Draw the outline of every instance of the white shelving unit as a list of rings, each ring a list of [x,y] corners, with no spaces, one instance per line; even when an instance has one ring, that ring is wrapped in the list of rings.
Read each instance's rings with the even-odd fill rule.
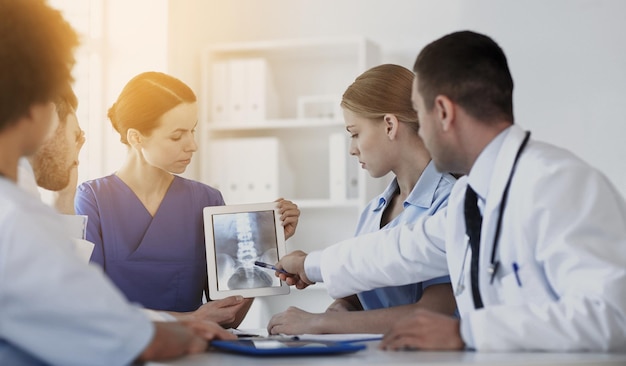
[[[288,242],[288,251],[299,249],[309,252],[352,236],[360,211],[369,200],[384,189],[388,179],[371,179],[366,171],[355,167],[358,163],[356,158],[348,156],[347,135],[338,105],[342,94],[358,75],[379,63],[379,47],[363,37],[281,40],[258,42],[209,45],[202,52],[202,86],[200,98],[200,150],[203,182],[222,190],[227,204],[265,201],[283,197],[296,202],[302,211],[297,232]],[[291,305],[315,312],[323,311],[332,300],[324,291],[314,291],[324,286],[316,285],[304,291],[293,289],[290,295],[276,297],[258,298],[242,326],[252,328],[264,327],[272,314],[282,311]],[[346,185],[352,184],[352,191],[342,196],[331,192],[331,177],[338,175],[336,162],[341,160],[356,173],[348,178],[348,168],[339,166],[346,178]],[[302,115],[304,102],[327,101],[321,105],[319,115]],[[334,134],[344,134],[346,139],[345,149],[330,146],[330,136]],[[246,62],[256,65],[245,69],[240,66]],[[241,189],[253,191],[241,195]],[[241,113],[242,104],[249,112]]]

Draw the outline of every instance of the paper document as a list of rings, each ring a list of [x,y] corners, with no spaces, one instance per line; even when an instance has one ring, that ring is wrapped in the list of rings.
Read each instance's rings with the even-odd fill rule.
[[[71,237],[78,239],[86,239],[86,227],[88,219],[88,216],[84,215],[65,215],[61,215],[61,216]]]
[[[380,340],[383,338],[383,334],[352,333],[347,334],[304,334],[296,336],[301,340],[319,340],[341,342],[356,342],[371,341]]]
[[[346,342],[360,342],[381,340],[383,338],[383,334],[355,333],[348,334],[309,334],[287,335],[276,335],[279,337],[295,338],[299,340],[315,341],[316,340],[323,341]],[[265,338],[270,337],[275,337],[268,335],[267,329],[231,329],[228,330],[239,337],[261,337]]]
[[[86,227],[88,219],[88,216],[84,215],[61,215],[69,234],[73,240],[74,250],[78,257],[86,263],[88,263],[94,248],[94,244],[86,240]]]

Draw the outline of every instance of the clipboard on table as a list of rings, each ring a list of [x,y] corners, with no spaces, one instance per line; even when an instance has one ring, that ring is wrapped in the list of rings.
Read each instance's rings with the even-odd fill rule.
[[[287,339],[265,338],[259,338],[257,339],[217,340],[212,341],[211,345],[216,349],[228,352],[241,354],[259,356],[265,355],[269,356],[286,355],[305,355],[330,354],[351,353],[366,349],[367,345],[345,342],[314,340],[301,340]]]

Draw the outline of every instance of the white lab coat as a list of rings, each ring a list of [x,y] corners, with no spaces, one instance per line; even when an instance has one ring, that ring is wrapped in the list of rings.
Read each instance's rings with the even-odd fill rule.
[[[514,124],[506,137],[494,163],[494,170],[484,208],[481,240],[479,280],[484,309],[474,310],[470,280],[471,250],[467,250],[463,209],[467,177],[462,177],[452,190],[447,209],[420,220],[412,227],[406,226],[358,237],[327,248],[319,256],[321,273],[331,296],[337,298],[373,288],[417,282],[444,275],[449,271],[461,317],[461,334],[468,347],[483,350],[503,351],[526,350],[570,351],[575,350],[626,350],[626,204],[621,196],[603,175],[567,151],[542,143],[530,140],[519,161],[510,189],[497,256],[501,264],[492,285],[488,270],[502,194],[515,157],[525,132]],[[519,264],[518,281],[513,270],[513,262]]]
[[[70,237],[66,233],[62,220],[58,214],[5,178],[0,179],[0,365],[32,364],[36,359],[46,364],[65,365],[119,365],[131,363],[150,341],[154,335],[154,326],[138,307],[128,303],[124,296],[103,274],[97,266],[88,266],[74,255]]]
[[[69,233],[73,240],[74,253],[86,263],[89,262],[94,246],[92,242],[85,240],[84,234],[85,230],[84,228],[87,216],[82,215],[62,215],[63,221],[68,227]],[[34,172],[29,160],[25,157],[19,159],[18,172],[18,176],[17,185],[37,199],[41,199],[41,195],[39,191]]]

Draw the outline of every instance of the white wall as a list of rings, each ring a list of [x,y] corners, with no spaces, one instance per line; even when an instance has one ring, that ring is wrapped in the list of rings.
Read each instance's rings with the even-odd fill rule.
[[[167,72],[167,30],[168,4],[166,0],[105,0],[104,32],[106,41],[105,49],[103,90],[102,141],[104,149],[102,159],[102,172],[99,176],[111,174],[120,167],[126,155],[126,147],[120,141],[119,135],[112,127],[106,115],[109,107],[113,104],[124,86],[130,79],[141,72],[150,71]]]
[[[468,29],[488,34],[501,45],[508,57],[515,83],[515,108],[516,122],[533,133],[534,137],[569,149],[605,173],[622,192],[626,195],[626,169],[621,165],[626,161],[625,118],[619,105],[626,99],[626,60],[626,1],[616,0],[388,0],[327,0],[305,1],[281,0],[170,0],[168,71],[190,84],[196,91],[200,91],[199,68],[199,48],[208,43],[327,36],[364,35],[381,45],[384,62],[396,63],[411,68],[416,55],[425,44],[452,31]]]

